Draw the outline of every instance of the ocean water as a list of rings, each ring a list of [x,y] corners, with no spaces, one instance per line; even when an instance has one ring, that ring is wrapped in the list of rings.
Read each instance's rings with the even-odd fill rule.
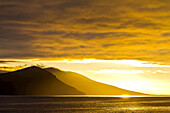
[[[113,112],[120,113],[149,113],[161,113],[159,112],[166,113],[170,113],[170,97],[132,97],[128,98],[114,97],[42,97],[18,96],[0,96],[0,113],[73,113],[115,113]]]

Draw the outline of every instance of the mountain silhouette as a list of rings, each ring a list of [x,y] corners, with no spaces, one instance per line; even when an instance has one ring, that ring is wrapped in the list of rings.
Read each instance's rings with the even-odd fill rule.
[[[38,67],[34,66],[30,67],[16,71],[2,74],[0,74],[0,94],[3,95],[79,95],[84,94],[84,93],[68,85],[57,79],[54,75],[47,71]]]
[[[58,79],[71,86],[89,95],[145,95],[145,94],[137,92],[127,90],[123,89],[110,85],[105,84],[103,83],[97,82],[86,77],[80,74],[72,72],[68,72],[62,71],[58,69],[54,68],[47,68],[44,70],[46,70],[50,72],[58,78]]]

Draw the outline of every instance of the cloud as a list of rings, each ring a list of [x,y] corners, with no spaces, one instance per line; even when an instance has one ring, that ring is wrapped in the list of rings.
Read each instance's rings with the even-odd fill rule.
[[[16,61],[3,61],[5,60],[1,61],[0,59],[0,64],[10,63],[13,62],[18,62]]]
[[[170,32],[166,32],[168,33],[162,33],[161,35],[164,37],[170,37]]]
[[[12,59],[21,58],[55,59],[81,59],[85,58],[108,59],[131,59],[149,61],[168,63],[170,64],[170,56],[169,51],[170,39],[169,35],[170,17],[169,15],[170,11],[170,2],[167,0],[155,0],[157,1],[149,0],[123,0],[119,1],[115,0],[76,0],[36,0],[32,1],[24,0],[0,0],[0,53],[0,58],[14,58]]]

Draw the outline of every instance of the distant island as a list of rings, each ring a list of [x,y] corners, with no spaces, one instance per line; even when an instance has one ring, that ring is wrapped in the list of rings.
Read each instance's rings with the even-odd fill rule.
[[[92,80],[80,74],[72,72],[68,72],[62,71],[56,68],[51,67],[49,68],[43,68],[45,69],[36,66],[33,66],[26,68],[12,72],[8,72],[0,74],[0,95],[147,95],[142,93],[138,92],[131,91],[120,88],[110,85],[109,85]]]

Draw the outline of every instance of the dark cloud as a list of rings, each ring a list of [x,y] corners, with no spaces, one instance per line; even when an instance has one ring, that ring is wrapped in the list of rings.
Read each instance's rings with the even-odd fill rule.
[[[103,44],[103,47],[108,47],[113,46],[118,44]]]
[[[170,32],[166,33],[160,34],[164,37],[170,37]]]
[[[0,59],[0,64],[3,63],[1,64],[7,63],[16,62],[18,61],[7,61],[3,60],[2,62]]]
[[[0,0],[0,58],[35,58],[44,59],[59,58],[63,59],[68,58],[89,58],[112,59],[132,59],[152,61],[170,62],[169,59],[169,29],[170,23],[169,18],[170,4],[169,0],[128,0],[81,0],[10,0]]]
[[[119,32],[113,32],[99,33],[93,33],[90,32],[86,33],[67,33],[62,37],[67,38],[76,38],[82,40],[80,39],[87,40],[100,39],[112,37],[116,38],[123,37],[136,37],[137,35],[137,33],[133,33]]]

